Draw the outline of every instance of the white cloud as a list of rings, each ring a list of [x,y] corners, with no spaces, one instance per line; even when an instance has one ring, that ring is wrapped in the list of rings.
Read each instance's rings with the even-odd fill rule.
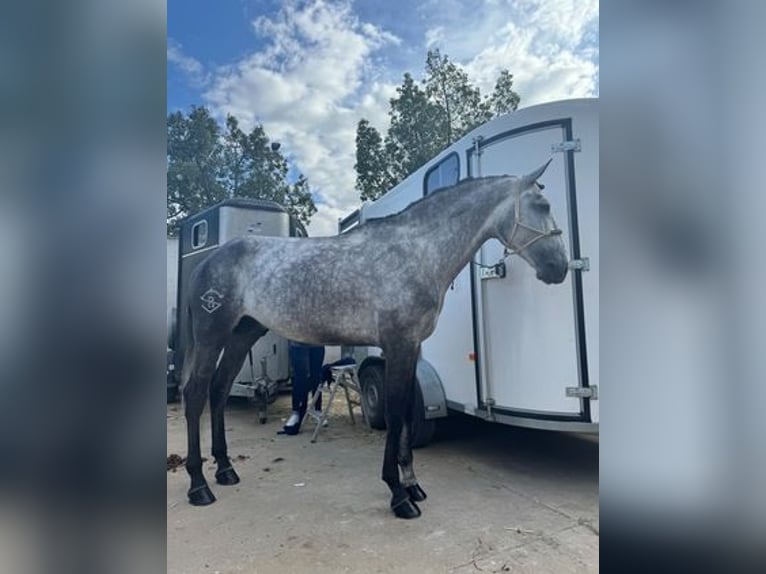
[[[369,23],[360,22],[347,3],[332,3],[315,0],[300,6],[295,2],[287,2],[275,18],[260,17],[253,22],[253,29],[265,42],[264,48],[231,66],[219,70],[204,96],[219,115],[230,113],[239,118],[246,129],[256,122],[262,123],[270,137],[279,141],[318,194],[319,212],[314,216],[310,229],[312,235],[336,234],[338,217],[347,214],[358,202],[358,194],[355,190],[355,131],[358,120],[365,117],[381,129],[385,128],[388,99],[396,87],[370,80],[374,75],[370,55],[384,46],[396,45],[400,42],[396,36]]]
[[[205,84],[208,79],[203,64],[196,59],[184,53],[181,45],[171,39],[168,39],[167,54],[167,62],[176,66],[185,73],[193,85],[201,86]]]
[[[473,81],[489,94],[500,70],[507,67],[513,75],[524,106],[551,100],[597,94],[598,64],[598,0],[485,0],[481,3],[458,0],[433,0],[421,3],[411,16],[428,25],[423,26],[421,44],[405,43],[396,36],[397,21],[388,22],[387,28],[359,20],[349,2],[287,0],[275,16],[259,16],[251,25],[261,47],[237,62],[212,72],[203,97],[220,118],[229,112],[239,118],[245,129],[260,121],[272,138],[281,142],[287,154],[317,192],[319,212],[312,218],[311,235],[336,234],[337,219],[347,214],[360,204],[355,186],[355,131],[358,120],[364,116],[383,134],[388,126],[388,104],[401,78],[384,68],[389,60],[409,58],[406,69],[419,76],[423,68],[426,48],[438,47],[454,61],[463,65]],[[169,45],[167,57],[194,77],[207,77],[200,63],[184,54],[178,45]]]
[[[521,96],[523,106],[554,100],[577,97],[592,96],[596,91],[595,81],[598,68],[593,61],[555,43],[550,43],[543,39],[540,31],[533,29],[522,29],[509,23],[497,36],[500,41],[483,49],[465,65],[468,74],[487,93],[492,90],[495,79],[502,68],[508,68],[514,75],[514,87]]]
[[[514,87],[521,96],[523,106],[564,98],[591,96],[596,93],[598,46],[597,42],[598,0],[485,0],[482,10],[454,4],[451,9],[437,11],[428,3],[422,8],[437,16],[438,26],[427,33],[424,44],[429,47],[438,47],[455,61],[464,65],[471,79],[487,93],[493,89],[495,79],[501,69],[508,68],[515,77]]]
[[[435,47],[444,42],[444,27],[440,26],[435,26],[437,27],[427,29],[425,36],[425,44],[427,48]]]

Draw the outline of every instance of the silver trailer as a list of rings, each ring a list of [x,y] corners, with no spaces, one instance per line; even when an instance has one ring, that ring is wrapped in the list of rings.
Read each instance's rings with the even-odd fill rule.
[[[570,252],[570,272],[564,284],[549,287],[536,280],[534,271],[520,258],[504,258],[503,246],[494,239],[483,245],[470,264],[460,272],[448,292],[435,332],[423,344],[417,371],[419,405],[423,410],[415,436],[421,446],[431,438],[435,420],[456,411],[505,424],[554,430],[598,432],[598,275],[599,271],[598,166],[599,142],[597,99],[575,99],[528,107],[495,119],[473,130],[373,203],[367,203],[338,223],[341,233],[372,219],[398,212],[425,195],[467,177],[527,173],[552,156],[553,160],[541,180]],[[382,427],[382,389],[384,360],[377,348],[356,348],[343,351],[356,356],[365,404],[374,426]]]
[[[180,227],[178,247],[177,300],[169,345],[173,350],[172,376],[168,377],[168,400],[175,398],[179,387],[187,338],[188,317],[182,308],[190,276],[195,267],[208,255],[229,240],[250,234],[273,236],[293,236],[304,237],[308,234],[302,224],[277,203],[261,200],[233,198],[224,201],[184,220]],[[254,345],[248,358],[234,382],[230,396],[241,396],[265,402],[266,397],[262,396],[265,381],[274,386],[289,380],[288,341],[270,331]],[[271,388],[267,394],[273,394]]]

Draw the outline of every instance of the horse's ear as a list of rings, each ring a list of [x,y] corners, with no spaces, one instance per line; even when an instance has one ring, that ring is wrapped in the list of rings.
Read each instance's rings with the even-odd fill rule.
[[[533,172],[522,177],[521,182],[521,189],[524,189],[529,186],[533,183],[537,181],[543,174],[551,162],[553,158],[551,158],[544,164]]]

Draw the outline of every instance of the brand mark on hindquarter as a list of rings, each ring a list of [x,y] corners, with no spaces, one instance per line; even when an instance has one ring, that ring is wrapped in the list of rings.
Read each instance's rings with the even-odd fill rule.
[[[223,296],[219,292],[212,288],[209,288],[200,298],[203,302],[202,307],[207,313],[212,313],[218,309],[222,306],[222,302]]]

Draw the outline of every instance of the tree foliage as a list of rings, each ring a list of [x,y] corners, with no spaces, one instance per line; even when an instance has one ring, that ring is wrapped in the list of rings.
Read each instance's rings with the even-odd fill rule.
[[[426,95],[441,109],[444,119],[440,127],[444,130],[444,136],[442,141],[449,145],[477,126],[492,118],[491,105],[488,99],[482,99],[479,88],[472,85],[469,80],[466,72],[450,61],[446,55],[442,56],[438,49],[428,51],[426,63],[426,76],[424,80]]]
[[[357,124],[356,143],[357,152],[355,168],[357,175],[357,186],[362,200],[373,199],[378,189],[388,188],[393,178],[390,166],[386,163],[385,150],[381,135],[367,120],[363,119]]]
[[[257,125],[249,132],[242,131],[236,118],[230,115],[226,119],[225,126],[221,127],[204,107],[193,107],[188,116],[178,111],[167,117],[167,222],[169,235],[175,234],[178,222],[185,217],[231,197],[239,197],[271,200],[280,204],[306,225],[316,210],[306,178],[299,174],[292,179],[286,158],[273,146],[261,125]]]
[[[440,106],[429,98],[427,92],[419,87],[409,74],[405,74],[403,84],[397,90],[397,97],[390,99],[390,124],[385,140],[385,157],[391,172],[393,181],[386,182],[394,185],[403,179],[444,148],[447,139],[438,136],[446,132],[444,125],[446,118]]]
[[[390,122],[385,138],[364,118],[357,124],[356,153],[357,189],[362,200],[374,200],[404,179],[444,149],[478,126],[494,117],[517,110],[521,98],[513,89],[513,75],[507,70],[501,70],[492,94],[483,97],[479,88],[471,83],[466,72],[438,50],[429,50],[426,60],[425,75],[420,86],[409,73],[405,74],[396,96],[390,100],[389,117]]]
[[[503,69],[500,73],[495,85],[494,91],[490,99],[491,106],[494,113],[497,116],[506,114],[516,110],[520,102],[520,96],[512,89],[513,81],[513,76],[507,69]]]

